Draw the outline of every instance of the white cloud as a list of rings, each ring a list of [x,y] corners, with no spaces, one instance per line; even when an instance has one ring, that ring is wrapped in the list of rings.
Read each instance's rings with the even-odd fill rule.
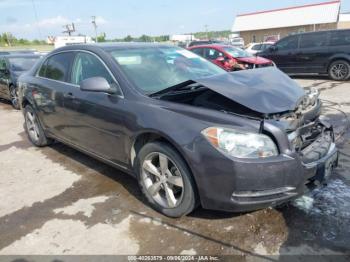
[[[71,23],[71,22],[72,21],[67,18],[60,15],[57,15],[59,16],[43,19],[34,24],[34,26],[38,26],[43,28],[47,28],[59,26],[62,26],[66,24]]]
[[[97,16],[96,18],[96,22],[98,26],[99,24],[102,25],[109,23],[108,22],[106,19],[100,16]]]

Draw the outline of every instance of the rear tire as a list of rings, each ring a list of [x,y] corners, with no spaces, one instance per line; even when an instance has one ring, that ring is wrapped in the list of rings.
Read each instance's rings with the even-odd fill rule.
[[[46,137],[46,136],[41,126],[38,118],[32,106],[28,105],[26,105],[24,110],[25,124],[25,130],[31,143],[38,147],[41,147],[46,146],[52,143],[54,141],[51,139]]]
[[[343,81],[347,80],[350,76],[350,65],[347,61],[343,60],[337,60],[333,62],[332,62],[329,67],[328,72],[329,77],[333,80],[339,81]]]
[[[151,206],[156,210],[170,217],[180,217],[188,214],[196,208],[198,202],[197,199],[196,187],[191,174],[185,162],[179,153],[166,143],[160,142],[151,142],[142,147],[136,158],[135,169],[141,190]]]

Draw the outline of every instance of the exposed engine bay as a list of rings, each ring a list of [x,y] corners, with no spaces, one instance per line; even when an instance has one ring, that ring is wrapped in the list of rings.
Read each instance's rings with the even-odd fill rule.
[[[299,153],[304,163],[309,163],[317,160],[326,155],[331,144],[334,140],[332,127],[320,117],[322,104],[319,98],[319,91],[312,89],[306,90],[305,95],[298,104],[295,110],[273,114],[265,114],[257,112],[234,101],[210,89],[202,87],[191,90],[172,92],[161,96],[161,99],[184,104],[220,111],[224,113],[237,115],[262,121],[272,120],[276,122],[286,133],[292,149]]]

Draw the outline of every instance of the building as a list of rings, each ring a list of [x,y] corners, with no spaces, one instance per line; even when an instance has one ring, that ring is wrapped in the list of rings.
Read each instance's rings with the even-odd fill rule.
[[[284,8],[237,15],[232,28],[232,32],[239,33],[246,43],[255,42],[262,42],[268,40],[277,40],[288,35],[297,33],[322,30],[350,28],[350,13],[340,14],[341,0],[326,2],[314,4]]]
[[[170,41],[177,42],[186,42],[191,41],[197,39],[193,36],[195,35],[189,34],[178,34],[176,35],[171,35],[170,37]]]
[[[91,37],[87,36],[58,36],[56,37],[48,37],[47,39],[47,43],[52,44],[54,44],[55,48],[57,48],[68,45],[79,44],[90,43],[94,43],[94,42]]]

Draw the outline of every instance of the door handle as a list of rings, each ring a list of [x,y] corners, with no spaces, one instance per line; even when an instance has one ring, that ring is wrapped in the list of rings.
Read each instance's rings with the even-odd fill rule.
[[[75,95],[74,97],[73,93],[69,92],[70,93],[65,93],[64,96],[64,98],[71,99],[75,99]]]

